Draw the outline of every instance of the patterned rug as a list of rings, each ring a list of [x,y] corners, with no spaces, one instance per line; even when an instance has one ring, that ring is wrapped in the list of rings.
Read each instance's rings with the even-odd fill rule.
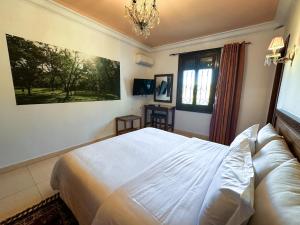
[[[58,194],[53,196],[30,208],[0,223],[0,225],[79,225],[72,213],[61,199]]]

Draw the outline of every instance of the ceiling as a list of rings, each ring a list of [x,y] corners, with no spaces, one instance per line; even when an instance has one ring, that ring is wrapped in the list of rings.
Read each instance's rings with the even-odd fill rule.
[[[132,27],[128,20],[124,15],[125,11],[123,7],[131,1],[129,0],[53,0],[56,2],[79,13],[116,30],[150,47],[154,47],[217,33],[257,24],[273,20],[275,16],[278,3],[278,0],[183,0],[158,0],[158,7],[160,14],[160,24],[151,30],[151,35],[147,39],[138,36],[133,32]]]

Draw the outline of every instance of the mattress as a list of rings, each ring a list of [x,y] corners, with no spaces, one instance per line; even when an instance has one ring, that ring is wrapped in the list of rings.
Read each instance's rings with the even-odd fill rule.
[[[198,224],[197,218],[204,197],[216,171],[229,150],[230,147],[194,138],[189,138],[152,128],[146,128],[116,137],[75,150],[67,154],[56,163],[52,175],[51,184],[53,188],[59,190],[62,198],[75,215],[81,225],[118,224],[126,225],[133,224],[147,224],[151,225],[162,224],[182,224],[183,220],[187,224]]]

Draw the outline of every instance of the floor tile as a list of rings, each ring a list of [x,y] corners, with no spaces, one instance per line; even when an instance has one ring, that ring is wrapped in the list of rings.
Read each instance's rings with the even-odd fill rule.
[[[3,174],[0,174],[0,199],[2,199],[5,197],[9,196],[27,188],[35,185],[32,177],[29,171],[26,167],[22,167],[24,168],[17,169]]]
[[[58,192],[59,191],[55,191],[51,188],[50,183],[49,181],[46,181],[42,182],[38,184],[37,185],[38,188],[41,195],[43,199],[45,199],[49,197],[50,197]]]
[[[28,166],[28,168],[32,175],[35,183],[37,184],[42,182],[49,181],[51,176],[51,175],[54,165],[59,158],[60,157],[54,157],[49,159],[48,159],[32,164]]]
[[[14,215],[28,208],[33,206],[35,204],[39,203],[42,199],[37,187],[33,186],[34,187],[28,188],[14,195],[4,198],[0,200],[0,221],[1,221]]]

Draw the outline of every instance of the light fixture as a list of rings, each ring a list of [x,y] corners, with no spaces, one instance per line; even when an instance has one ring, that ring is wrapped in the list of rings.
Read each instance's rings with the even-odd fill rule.
[[[265,61],[265,65],[269,65],[269,67],[272,63],[276,65],[279,63],[285,63],[289,61],[293,62],[295,56],[295,52],[296,46],[291,50],[288,50],[287,55],[282,57],[281,52],[280,54],[279,50],[285,47],[284,41],[282,37],[281,36],[273,38],[269,46],[268,50],[273,52],[270,54],[266,55]]]
[[[274,51],[273,52],[275,55],[276,51],[284,47],[284,42],[283,38],[279,36],[280,37],[277,37],[273,38],[269,46],[268,50]]]
[[[159,12],[158,12],[156,0],[132,0],[130,5],[129,6],[125,6],[125,13],[127,17],[129,17],[132,24],[136,33],[145,37],[146,39],[150,34],[150,30],[155,27],[154,26],[159,24],[160,21],[159,16]]]

